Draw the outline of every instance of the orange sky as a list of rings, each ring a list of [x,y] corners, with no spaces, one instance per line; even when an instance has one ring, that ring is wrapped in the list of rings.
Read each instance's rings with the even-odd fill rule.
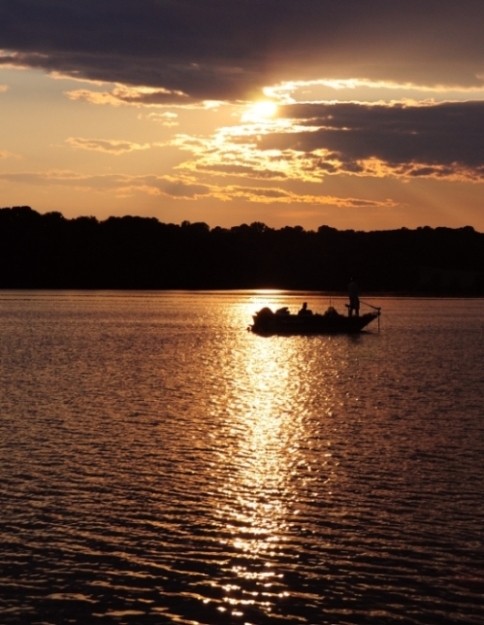
[[[237,4],[219,0],[139,0],[84,0],[81,4],[59,0],[11,0],[0,5],[0,206],[28,205],[40,212],[60,211],[67,217],[92,214],[101,219],[124,214],[153,216],[164,222],[203,221],[214,227],[261,221],[272,227],[298,224],[309,230],[324,225],[365,230],[423,226],[473,227],[484,232],[483,190],[484,170],[484,3],[423,0],[402,2],[305,0],[243,0]]]

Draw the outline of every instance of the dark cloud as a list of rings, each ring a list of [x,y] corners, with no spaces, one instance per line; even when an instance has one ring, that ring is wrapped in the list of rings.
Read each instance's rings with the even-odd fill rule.
[[[20,54],[0,61],[28,65],[90,79],[133,85],[145,85],[175,93],[183,92],[191,99],[228,99],[245,98],[267,84],[278,80],[323,77],[359,77],[413,81],[426,84],[447,83],[466,85],[480,84],[477,74],[484,72],[484,38],[482,34],[484,3],[471,0],[333,0],[159,0],[3,0],[0,4],[0,47]]]
[[[180,180],[174,180],[160,185],[160,189],[167,195],[180,199],[182,198],[187,199],[194,199],[197,197],[206,195],[210,193],[210,187],[206,185],[190,183]]]
[[[262,150],[294,151],[313,156],[311,165],[327,173],[369,173],[368,161],[374,159],[391,168],[394,174],[416,177],[421,176],[447,177],[456,176],[471,179],[484,179],[484,101],[448,102],[436,104],[406,105],[402,104],[386,105],[367,105],[355,103],[323,104],[302,104],[283,107],[279,114],[290,119],[299,126],[307,126],[307,131],[273,133],[258,138],[257,147]]]

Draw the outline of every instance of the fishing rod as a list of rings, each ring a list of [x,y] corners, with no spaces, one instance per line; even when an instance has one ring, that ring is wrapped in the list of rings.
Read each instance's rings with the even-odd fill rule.
[[[372,305],[368,303],[363,301],[360,298],[360,303],[361,303],[379,312],[380,314],[381,308],[382,307],[377,307]]]
[[[381,307],[377,307],[370,304],[361,300],[359,300],[361,304],[363,304],[367,306],[376,311],[377,311],[378,328],[378,332],[380,332],[380,321],[381,311]]]

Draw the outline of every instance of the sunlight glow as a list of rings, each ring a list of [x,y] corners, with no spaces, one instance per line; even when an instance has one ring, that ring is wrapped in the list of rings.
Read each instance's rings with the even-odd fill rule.
[[[243,122],[260,122],[264,120],[269,118],[274,117],[278,109],[277,105],[274,101],[268,100],[261,100],[251,105],[241,118]]]

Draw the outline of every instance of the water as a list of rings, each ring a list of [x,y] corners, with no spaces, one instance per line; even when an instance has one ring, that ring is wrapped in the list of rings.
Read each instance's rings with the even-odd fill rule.
[[[264,305],[298,307],[304,298],[312,309],[324,311],[330,299],[307,294],[255,293],[97,293],[0,292],[0,624],[14,624],[269,624],[484,624],[484,300],[375,299],[370,302],[383,308],[380,333],[375,322],[359,336],[259,337],[246,331],[252,313]],[[331,303],[342,311],[344,301],[334,297]]]

